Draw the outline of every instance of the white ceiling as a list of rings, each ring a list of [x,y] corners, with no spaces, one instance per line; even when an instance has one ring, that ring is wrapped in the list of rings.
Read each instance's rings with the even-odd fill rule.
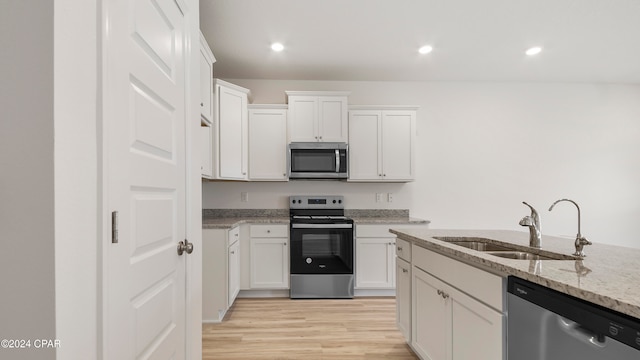
[[[422,81],[518,81],[640,83],[640,0],[200,0],[201,28],[217,60],[213,70],[216,77],[242,79],[333,80]],[[534,45],[543,46],[543,52],[535,57],[527,57],[523,51]],[[270,43],[278,41],[285,45],[285,51],[276,54],[270,50]],[[435,48],[431,54],[421,55],[416,52],[422,44],[430,44]]]

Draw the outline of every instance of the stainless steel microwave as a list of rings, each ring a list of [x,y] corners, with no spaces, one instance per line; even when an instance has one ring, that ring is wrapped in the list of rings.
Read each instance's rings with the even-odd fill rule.
[[[290,179],[348,179],[348,146],[346,143],[316,142],[293,142],[288,145],[287,159],[288,163],[288,174]]]

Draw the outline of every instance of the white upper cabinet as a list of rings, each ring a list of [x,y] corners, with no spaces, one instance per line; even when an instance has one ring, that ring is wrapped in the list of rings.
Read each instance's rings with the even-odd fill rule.
[[[349,181],[376,181],[399,182],[413,181],[414,177],[414,154],[417,107],[385,107],[360,106],[349,109]]]
[[[216,60],[203,35],[200,32],[200,98],[201,118],[202,124],[210,125],[213,120],[213,64]]]
[[[248,180],[248,111],[247,107],[249,90],[218,79],[214,79],[214,102],[213,141],[214,179],[231,180]]]
[[[212,179],[213,175],[212,143],[212,132],[211,127],[207,126],[200,126],[201,140],[201,170],[202,178]]]
[[[287,105],[249,105],[249,179],[252,181],[287,181],[286,157],[287,137]]]
[[[349,92],[323,92],[301,91],[286,91],[288,97],[289,111],[288,121],[289,139],[290,142],[348,142],[348,127],[347,123],[348,105],[348,98]]]

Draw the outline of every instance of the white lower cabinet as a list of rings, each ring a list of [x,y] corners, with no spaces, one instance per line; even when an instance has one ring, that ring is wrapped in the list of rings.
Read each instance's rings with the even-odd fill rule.
[[[289,289],[289,256],[288,235],[289,229],[287,225],[250,225],[250,289]]]
[[[355,289],[395,289],[395,246],[396,240],[394,235],[389,232],[389,225],[356,225],[356,263],[355,276],[356,280]]]
[[[202,310],[203,322],[220,322],[233,303],[240,289],[240,273],[239,226],[229,230],[221,229],[203,229],[203,250],[202,271],[203,291]]]
[[[391,289],[395,287],[395,238],[379,238],[357,237],[356,242],[356,288],[363,289]]]
[[[408,342],[411,342],[411,264],[399,257],[396,260],[396,320],[398,328]]]
[[[505,327],[504,302],[501,296],[503,283],[503,278],[413,245],[413,265],[411,270],[412,322],[411,346],[421,359],[438,360],[504,359]]]

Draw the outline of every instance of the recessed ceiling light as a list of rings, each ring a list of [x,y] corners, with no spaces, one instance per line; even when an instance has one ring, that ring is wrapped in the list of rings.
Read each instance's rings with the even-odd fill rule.
[[[542,50],[542,48],[540,47],[532,47],[525,51],[526,55],[531,56],[539,54]]]
[[[284,45],[280,43],[274,43],[271,45],[271,49],[274,51],[279,52],[283,50],[284,49]]]
[[[429,45],[424,45],[418,49],[418,52],[421,54],[426,54],[430,53],[433,49],[433,47]]]

